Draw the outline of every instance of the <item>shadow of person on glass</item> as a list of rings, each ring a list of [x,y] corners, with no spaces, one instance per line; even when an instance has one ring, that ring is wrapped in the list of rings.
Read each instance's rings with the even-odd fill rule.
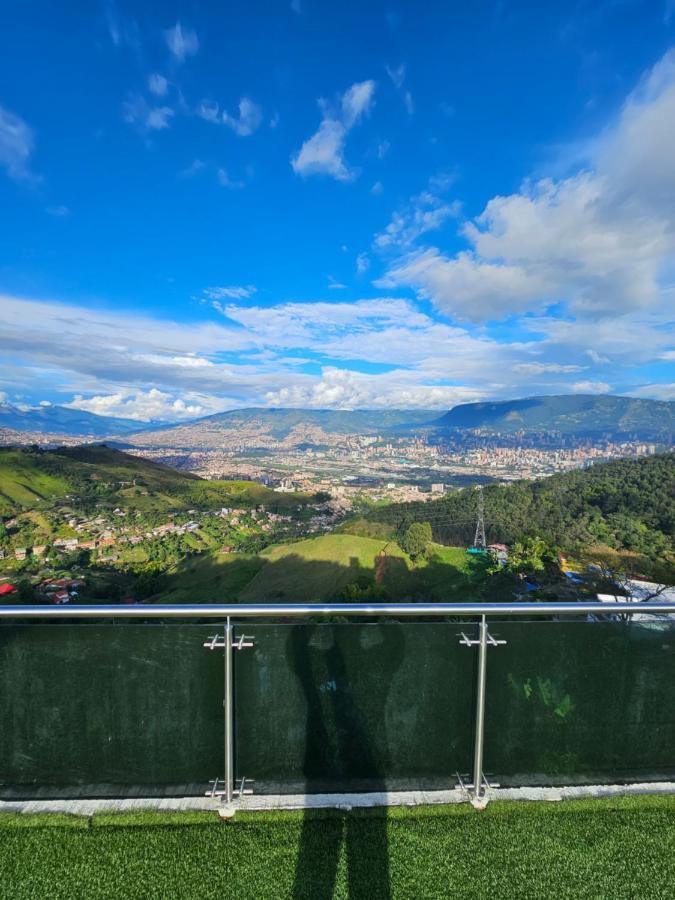
[[[385,793],[389,758],[386,722],[386,703],[392,678],[403,660],[404,638],[400,625],[296,625],[291,630],[288,647],[291,662],[304,694],[307,706],[305,747],[303,767],[306,792],[365,790],[377,793]],[[293,899],[322,900],[333,897],[343,841],[345,849],[349,897],[383,900],[391,896],[386,815],[384,810],[354,811],[307,809],[304,815],[294,882]]]

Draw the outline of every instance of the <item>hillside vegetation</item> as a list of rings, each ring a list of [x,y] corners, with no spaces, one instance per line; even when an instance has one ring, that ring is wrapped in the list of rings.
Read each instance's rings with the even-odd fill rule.
[[[484,488],[487,541],[511,543],[528,536],[539,536],[564,550],[577,552],[597,543],[613,549],[633,552],[654,560],[670,558],[674,550],[675,522],[675,454],[669,453],[637,460],[623,459],[535,481],[523,481],[508,485],[489,485]],[[432,526],[435,539],[450,544],[468,544],[473,540],[477,506],[475,489],[467,488],[428,503],[396,504],[371,510],[366,517],[372,522],[380,522],[394,527],[398,533],[413,521],[428,521]]]
[[[275,510],[291,509],[310,499],[308,495],[294,494],[279,494],[255,482],[239,481],[207,481],[160,464],[129,455],[103,445],[53,449],[0,449],[0,516],[11,516],[22,510],[45,505],[57,499],[70,499],[79,510],[86,510],[101,502],[113,503],[121,507],[149,512],[180,511],[196,505],[205,508],[221,506],[251,507],[264,504]]]
[[[509,434],[520,431],[527,432],[555,431],[565,434],[588,434],[607,433],[669,438],[675,431],[675,402],[612,396],[563,395],[559,396],[538,397],[498,402],[486,402],[463,404],[455,407],[433,423],[434,427],[445,429],[479,429],[484,432],[496,434]]]
[[[258,554],[213,555],[185,560],[167,575],[155,599],[165,602],[265,602],[300,603],[392,600],[409,601],[454,601],[480,598],[487,589],[486,560],[470,556],[461,548],[431,544],[426,558],[413,563],[396,543],[351,535],[333,533],[307,540],[270,546]]]

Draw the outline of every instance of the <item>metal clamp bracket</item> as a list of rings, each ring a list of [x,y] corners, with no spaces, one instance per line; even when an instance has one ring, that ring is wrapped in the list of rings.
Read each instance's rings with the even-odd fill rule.
[[[224,634],[216,634],[204,641],[202,646],[210,650],[223,649],[226,647],[226,640]],[[252,635],[242,635],[232,641],[232,647],[238,650],[253,647],[255,639]]]
[[[479,645],[481,644],[481,638],[472,639],[467,636],[465,632],[461,632],[459,643],[462,645],[469,647]],[[487,631],[486,638],[486,643],[491,646],[507,645],[507,641],[502,639],[497,639]]]
[[[205,792],[205,796],[209,797],[213,799],[220,797],[226,796],[227,792],[224,780],[217,777],[209,782],[211,789]],[[254,784],[254,780],[246,777],[242,777],[239,783],[239,787],[235,788],[231,791],[231,795],[240,797],[253,794],[253,789],[245,787],[248,784]],[[219,785],[223,785],[223,787],[219,789]]]
[[[473,781],[470,774],[461,774],[457,771],[456,775],[457,783],[454,788],[468,793],[475,793]],[[492,789],[501,787],[498,783],[489,781],[487,776],[483,773],[481,777],[482,787],[485,789]]]

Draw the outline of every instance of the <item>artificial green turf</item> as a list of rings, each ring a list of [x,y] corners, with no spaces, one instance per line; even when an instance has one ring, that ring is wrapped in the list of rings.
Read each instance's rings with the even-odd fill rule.
[[[675,797],[641,797],[624,799],[522,804],[493,803],[481,814],[467,805],[393,810],[318,811],[237,814],[234,820],[220,820],[210,813],[101,816],[88,820],[75,817],[0,816],[0,897],[23,898],[271,898],[434,898],[457,897],[525,898],[672,898],[675,893]]]

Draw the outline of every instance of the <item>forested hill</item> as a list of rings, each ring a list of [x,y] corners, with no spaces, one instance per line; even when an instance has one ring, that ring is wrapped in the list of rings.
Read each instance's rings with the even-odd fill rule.
[[[478,429],[485,433],[506,434],[522,431],[527,432],[553,431],[565,434],[614,434],[633,435],[642,438],[669,438],[675,431],[675,402],[612,396],[563,395],[526,398],[506,401],[463,404],[455,407],[432,424],[435,429],[461,430]]]
[[[490,485],[484,488],[487,542],[512,542],[527,536],[539,536],[564,549],[571,550],[598,543],[620,550],[629,550],[654,558],[674,552],[675,518],[675,453],[667,453],[637,460],[623,459],[534,481],[523,481],[504,486]],[[396,504],[372,510],[368,515],[369,519],[404,527],[412,521],[429,521],[436,539],[449,544],[469,544],[473,541],[477,508],[477,496],[475,488],[466,488],[436,501],[425,503]]]

